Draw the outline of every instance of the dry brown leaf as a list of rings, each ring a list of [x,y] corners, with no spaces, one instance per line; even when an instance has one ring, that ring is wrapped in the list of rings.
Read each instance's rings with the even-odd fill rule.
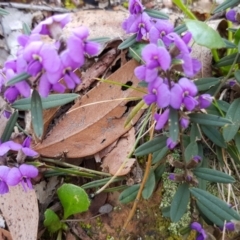
[[[127,157],[135,143],[135,131],[133,127],[129,132],[120,138],[116,146],[103,160],[103,162],[101,166],[103,169],[107,169],[110,174],[115,175],[118,170]],[[136,159],[132,158],[129,158],[124,167],[117,175],[117,176],[121,176],[125,175],[129,173]]]
[[[52,157],[56,157],[66,152],[68,158],[75,158],[93,155],[106,147],[115,141],[129,130],[129,128],[124,128],[124,123],[131,109],[127,104],[126,98],[133,97],[142,97],[144,93],[131,89],[132,88],[122,90],[121,86],[107,83],[100,83],[85,95],[80,101],[75,104],[63,118],[53,129],[44,141],[36,145],[34,149],[44,156]],[[108,79],[122,84],[132,83],[132,86],[136,87],[139,81],[134,75],[133,71],[138,64],[135,60],[131,60],[126,64],[111,75],[110,75]],[[140,111],[133,120],[133,124],[137,121],[141,114]]]
[[[34,190],[29,190],[25,192],[21,184],[14,187],[10,187],[9,193],[0,196],[0,208],[2,212],[10,231],[11,235],[14,240],[37,240],[38,222],[39,216],[38,209],[38,205],[36,195]]]
[[[12,240],[12,238],[10,232],[4,229],[0,228],[0,240]]]

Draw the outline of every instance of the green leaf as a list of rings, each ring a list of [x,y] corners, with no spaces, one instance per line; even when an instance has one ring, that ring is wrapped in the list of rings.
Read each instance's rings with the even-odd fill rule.
[[[240,70],[236,70],[234,73],[235,78],[240,85]]]
[[[153,170],[151,170],[149,174],[148,178],[145,184],[144,188],[142,192],[142,197],[145,199],[149,199],[151,196],[155,188],[156,182],[155,175]]]
[[[181,33],[182,35],[182,33],[187,31],[187,27],[186,24],[182,24],[174,28],[174,32],[175,32],[180,35]]]
[[[118,46],[118,49],[122,50],[127,48],[131,46],[138,41],[136,40],[137,34],[134,34],[128,38],[124,41]]]
[[[179,185],[179,186],[173,198],[171,205],[170,213],[170,217],[172,222],[178,222],[184,214],[186,212],[188,204],[190,197],[189,187],[187,183],[186,183]]]
[[[11,116],[7,123],[5,128],[2,134],[1,139],[1,143],[5,142],[9,140],[13,131],[13,130],[18,118],[18,111],[15,111]]]
[[[217,84],[221,81],[219,78],[211,77],[207,77],[209,78],[201,78],[194,82],[198,89],[198,91],[204,91],[209,89]]]
[[[61,106],[68,103],[73,101],[74,100],[80,96],[77,94],[71,93],[67,93],[65,94],[52,94],[45,98],[41,98],[42,102],[42,107],[43,109],[47,109],[55,107]],[[31,98],[25,98],[18,100],[13,103],[12,106],[14,108],[25,111],[31,109]]]
[[[235,162],[236,164],[240,164],[240,155],[238,150],[236,146],[233,146],[229,145],[228,144],[227,151],[231,157]]]
[[[0,15],[5,16],[3,15],[8,15],[9,13],[9,12],[2,8],[0,8]]]
[[[193,172],[196,176],[202,179],[206,180],[210,182],[223,183],[234,183],[235,181],[235,179],[231,176],[223,172],[217,170],[206,168],[200,167],[195,169],[194,168]]]
[[[107,37],[100,37],[96,38],[91,38],[87,40],[90,41],[91,41],[99,43],[105,43],[111,40],[111,38]]]
[[[232,124],[227,126],[223,128],[223,136],[225,141],[228,142],[232,140],[238,131],[240,124],[240,98],[236,99],[231,103],[231,104],[227,112],[226,117],[232,121]]]
[[[171,206],[167,206],[169,207],[165,207],[161,209],[162,215],[167,218],[170,218],[170,212]]]
[[[229,8],[231,8],[238,4],[239,4],[239,0],[228,0],[226,1],[225,1],[214,9],[213,13],[216,14],[214,13],[218,13],[225,10]]]
[[[173,142],[177,142],[179,134],[178,113],[178,111],[172,108],[170,108],[169,121],[169,135]]]
[[[165,157],[169,150],[167,146],[164,147],[158,151],[153,152],[152,160],[152,164],[156,164],[157,163],[163,159]]]
[[[150,17],[160,19],[167,19],[165,20],[169,19],[169,16],[166,14],[160,11],[152,9],[144,9],[144,13],[145,11]]]
[[[204,134],[214,143],[218,146],[224,148],[228,147],[227,146],[221,134],[215,127],[205,126],[201,126],[201,128]]]
[[[186,162],[190,161],[194,156],[198,155],[198,146],[197,142],[191,142],[187,147],[184,152]]]
[[[221,127],[226,125],[227,124],[232,124],[231,120],[225,118],[210,114],[194,113],[188,115],[190,118],[191,122],[197,123],[203,125],[213,126],[217,126]]]
[[[96,188],[100,186],[102,186],[106,184],[111,178],[112,180],[112,177],[108,177],[103,179],[97,180],[95,180],[87,183],[81,186],[83,189]],[[123,177],[119,177],[115,178],[115,179],[110,182],[113,182],[122,181],[123,179]]]
[[[234,138],[235,144],[239,153],[240,153],[240,134],[238,131]]]
[[[130,57],[134,58],[136,61],[141,62],[142,62],[141,55],[142,49],[148,44],[140,43],[134,43],[129,49],[129,51]],[[144,80],[146,79],[141,79]]]
[[[218,105],[218,106],[223,112],[227,112],[230,106],[231,105],[227,102],[222,100],[218,100],[216,101]]]
[[[224,38],[222,38],[226,45],[226,48],[233,49],[237,47],[235,44],[228,40]]]
[[[232,65],[234,61],[237,56],[238,53],[235,53],[228,55],[222,58],[215,64],[214,63],[214,67],[221,67],[228,66]],[[240,61],[240,56],[238,56],[236,63],[239,63]]]
[[[198,44],[202,46],[204,46],[210,49],[217,49],[226,47],[226,45],[217,31],[216,31],[207,25],[206,23],[198,21],[199,20],[185,20],[186,25],[188,29],[191,33],[195,42]]]
[[[191,193],[197,200],[197,204],[201,203],[200,204],[200,206],[198,205],[206,217],[217,225],[219,226],[223,226],[224,221],[226,220],[227,222],[233,220],[233,219],[240,220],[240,215],[235,211],[231,208],[229,206],[227,203],[216,197],[206,191],[196,188],[191,188],[189,189]]]
[[[26,80],[30,77],[32,76],[25,72],[23,73],[21,73],[17,75],[8,81],[7,80],[6,86],[10,86],[22,81]]]
[[[54,233],[60,230],[61,228],[62,230],[62,224],[58,216],[55,212],[50,209],[47,209],[44,214],[45,219],[44,222],[44,226],[48,228],[48,230],[50,233]]]
[[[138,156],[142,156],[146,155],[150,153],[152,153],[161,149],[166,146],[166,142],[167,138],[166,136],[159,136],[143,144],[135,150],[135,155]]]
[[[34,132],[37,137],[37,138],[41,139],[43,134],[43,112],[41,98],[37,90],[34,89],[32,93],[31,108],[31,119]]]
[[[140,184],[135,184],[137,185],[133,185],[126,189],[121,193],[119,197],[119,201],[124,204],[128,203],[135,200],[136,197],[138,193],[139,187],[140,189]]]
[[[154,172],[156,181],[157,183],[162,177],[162,176],[166,169],[166,164],[162,164],[156,168]]]
[[[222,168],[225,164],[224,163],[223,155],[223,152],[221,147],[216,146],[216,153],[217,159],[219,162]]]
[[[193,142],[194,142],[201,139],[201,135],[198,128],[197,124],[193,123],[191,125],[190,137],[190,141]]]
[[[27,25],[24,21],[23,24],[23,34],[28,35],[32,34],[31,33],[31,30],[29,26],[28,27],[28,23]]]
[[[64,183],[59,189],[58,187],[57,193],[64,210],[64,219],[67,219],[70,215],[87,211],[89,207],[90,203],[87,193],[80,187],[72,184],[68,184]]]

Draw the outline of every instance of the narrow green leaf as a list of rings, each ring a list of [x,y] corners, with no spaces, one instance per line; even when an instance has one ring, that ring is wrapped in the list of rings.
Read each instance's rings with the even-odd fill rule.
[[[234,53],[229,55],[228,55],[220,59],[214,66],[217,67],[221,67],[228,66],[232,65],[234,61],[237,56],[238,53]],[[236,63],[239,63],[240,61],[240,56],[238,56]]]
[[[32,34],[31,33],[31,30],[29,26],[28,27],[28,23],[27,25],[24,21],[22,25],[23,25],[23,34],[28,35]]]
[[[236,70],[234,73],[235,78],[240,85],[240,70]]]
[[[229,221],[234,220],[232,219],[240,220],[240,215],[235,211],[231,208],[229,206],[227,203],[209,193],[209,192],[196,188],[191,188],[189,189],[192,195],[197,199],[197,203],[200,203],[205,209],[200,208],[206,216],[210,220],[219,226],[223,225],[218,222],[216,222],[215,216],[216,216],[224,222],[224,220]]]
[[[167,146],[164,147],[158,151],[153,152],[152,160],[152,164],[156,164],[157,163],[163,159],[165,157],[169,150]]]
[[[226,48],[233,49],[237,47],[235,44],[228,40],[224,38],[222,38],[226,45]]]
[[[184,152],[185,159],[187,162],[191,160],[194,156],[198,155],[198,146],[197,142],[193,141],[195,142],[191,142],[187,147]]]
[[[162,177],[162,176],[166,169],[166,164],[162,164],[156,168],[154,172],[156,181],[157,183]]]
[[[201,126],[201,128],[204,134],[215,144],[220,147],[224,148],[228,147],[227,146],[225,142],[224,139],[221,134],[215,127],[207,126]]]
[[[170,108],[169,121],[169,135],[173,142],[177,142],[179,134],[178,113],[178,111],[172,108]]]
[[[139,189],[140,188],[140,184],[135,184],[137,185],[133,185],[126,189],[121,193],[119,197],[119,201],[124,204],[128,203],[135,200],[136,197]]]
[[[175,32],[180,35],[181,33],[182,35],[182,33],[187,31],[187,27],[186,24],[182,24],[174,28],[174,32]]]
[[[228,125],[223,128],[223,136],[225,141],[228,142],[232,140],[236,134],[239,128],[240,124],[240,98],[236,99],[231,103],[231,104],[227,112],[226,117],[232,121],[232,124],[230,125]]]
[[[47,227],[47,228],[50,233],[54,233],[58,231],[62,228],[62,224],[58,216],[55,212],[50,209],[47,209],[44,214],[45,219],[44,222],[44,226]]]
[[[43,112],[41,98],[37,90],[33,90],[31,104],[31,116],[32,124],[34,132],[37,137],[37,138],[41,139],[43,134]]]
[[[2,8],[0,8],[0,15],[5,16],[3,15],[8,15],[9,13],[9,12]]]
[[[64,219],[67,219],[70,215],[87,211],[89,207],[90,203],[87,193],[80,187],[72,184],[68,184],[64,183],[59,189],[58,187],[57,193],[64,210]]]
[[[221,81],[219,78],[211,77],[207,77],[209,78],[201,78],[194,82],[198,89],[198,91],[204,91],[209,89],[217,84]]]
[[[30,77],[32,76],[25,72],[23,73],[21,73],[17,75],[8,81],[7,80],[6,86],[10,86],[22,81],[26,80]]]
[[[210,182],[223,183],[234,183],[235,181],[235,179],[231,176],[223,172],[216,170],[208,168],[199,167],[199,168],[194,169],[193,172],[197,177],[201,178]]]
[[[235,144],[239,153],[240,153],[240,132],[237,132],[237,133],[234,138]]]
[[[217,49],[226,47],[226,45],[217,31],[216,31],[210,27],[205,23],[197,20],[185,20],[186,25],[188,29],[191,33],[195,42],[200,45],[203,46],[204,46],[210,49]]]
[[[18,118],[18,111],[15,111],[11,116],[7,123],[5,128],[3,132],[1,137],[1,141],[2,143],[8,141],[10,138],[13,131],[13,130]]]
[[[193,123],[192,122],[191,127],[190,136],[191,142],[194,142],[201,139],[201,135],[198,128],[197,124]]]
[[[91,38],[87,40],[90,41],[91,41],[99,43],[105,43],[111,40],[111,38],[107,37],[100,37],[96,38]]]
[[[231,105],[227,102],[222,100],[218,100],[216,101],[218,105],[218,106],[223,112],[227,112],[230,106]]]
[[[167,218],[170,218],[170,212],[171,206],[167,206],[169,207],[165,207],[161,209],[162,215]]]
[[[107,177],[107,178],[96,180],[89,182],[81,186],[81,188],[86,189],[93,188],[97,188],[97,187],[105,185],[111,178],[112,180],[112,177]],[[113,180],[111,181],[113,182],[122,181],[123,179],[123,177],[118,177]]]
[[[188,204],[190,197],[189,187],[187,183],[186,183],[179,185],[179,186],[173,198],[171,205],[170,213],[170,217],[172,222],[178,222],[184,214],[186,212]]]
[[[144,9],[144,13],[145,12],[151,17],[159,19],[167,19],[165,20],[169,19],[169,16],[166,14],[160,11],[152,9]]]
[[[216,153],[217,159],[223,168],[224,165],[223,154],[222,148],[217,146],[216,147]]]
[[[166,146],[166,142],[167,138],[166,136],[159,136],[143,144],[139,147],[136,149],[135,154],[137,156],[142,156],[146,155],[150,153],[152,153],[161,149]]]
[[[214,9],[213,13],[216,14],[214,13],[218,13],[225,10],[229,8],[231,8],[238,4],[239,4],[239,0],[228,0],[226,1],[225,1]]]
[[[215,127],[217,126],[221,127],[226,125],[228,124],[232,124],[231,120],[225,118],[210,114],[194,113],[188,115],[190,118],[191,122],[197,123],[202,125],[215,126]]]
[[[41,98],[42,102],[42,105],[43,109],[47,109],[55,107],[61,106],[68,103],[73,101],[74,100],[80,96],[77,94],[71,93],[67,93],[65,94],[52,94],[45,98]],[[13,103],[12,106],[14,108],[25,111],[31,109],[31,98],[25,98],[18,100]]]
[[[118,49],[122,50],[127,48],[131,46],[136,42],[138,41],[136,39],[137,35],[138,34],[134,34],[128,38],[124,41],[118,46]]]
[[[156,182],[155,175],[153,170],[151,170],[149,174],[148,178],[145,184],[144,188],[142,192],[142,197],[145,199],[149,199],[151,196],[155,188]]]
[[[130,57],[134,58],[136,61],[141,62],[142,62],[141,56],[142,50],[147,44],[143,43],[135,43],[130,47],[129,48],[129,53]],[[141,79],[144,80],[146,79]]]
[[[236,146],[233,146],[229,145],[228,144],[227,151],[231,157],[235,162],[236,164],[240,164],[240,155],[238,150]]]

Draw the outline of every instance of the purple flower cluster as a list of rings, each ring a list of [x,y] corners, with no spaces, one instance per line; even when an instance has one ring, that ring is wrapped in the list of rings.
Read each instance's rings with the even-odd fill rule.
[[[38,170],[36,167],[29,165],[25,164],[21,164],[19,168],[15,167],[0,166],[0,194],[3,194],[9,192],[9,186],[14,186],[20,183],[21,183],[25,191],[27,190],[27,187],[31,189],[32,189],[31,178],[35,178],[38,174]],[[14,151],[18,151],[17,159],[19,162],[23,160],[27,156],[33,157],[38,155],[38,153],[31,149],[30,146],[30,140],[31,140],[28,136],[21,145],[12,141],[8,141],[1,144],[0,145],[0,157],[4,159],[4,158],[10,150]]]
[[[142,59],[145,64],[135,68],[135,75],[139,80],[144,81],[148,84],[148,94],[144,96],[145,103],[149,105],[155,103],[161,111],[155,114],[156,125],[155,130],[162,130],[169,120],[170,108],[179,110],[180,116],[180,124],[183,129],[187,128],[189,124],[189,120],[187,116],[188,112],[209,107],[212,101],[212,97],[208,94],[198,95],[198,90],[195,84],[190,78],[196,75],[196,74],[201,68],[201,64],[198,60],[191,57],[191,49],[188,45],[192,37],[190,32],[186,32],[182,37],[173,31],[174,27],[169,21],[150,18],[143,10],[144,8],[139,0],[130,0],[129,5],[130,17],[122,24],[127,33],[137,33],[137,41],[143,39],[149,42],[142,50]],[[173,142],[169,137],[167,140],[167,145],[169,149],[173,149],[177,144],[177,142]],[[182,71],[182,78],[178,79],[177,71]]]
[[[20,96],[25,97],[29,97],[31,93],[31,87],[37,87],[39,92],[42,97],[47,97],[52,90],[58,92],[64,92],[66,87],[69,89],[73,89],[81,81],[74,72],[74,70],[82,66],[86,55],[96,55],[99,51],[100,44],[86,40],[89,35],[88,29],[84,27],[80,27],[73,30],[71,35],[66,40],[62,36],[62,30],[66,24],[70,21],[70,17],[67,13],[61,15],[55,15],[46,19],[37,26],[33,30],[30,36],[26,35],[22,35],[18,38],[19,48],[16,59],[6,62],[0,76],[0,90],[4,91],[4,96],[7,101],[11,103],[15,101]],[[4,84],[15,76],[24,72],[29,74],[31,77],[5,89]],[[64,79],[64,84],[60,83],[60,79]],[[48,38],[48,41],[42,40]]]

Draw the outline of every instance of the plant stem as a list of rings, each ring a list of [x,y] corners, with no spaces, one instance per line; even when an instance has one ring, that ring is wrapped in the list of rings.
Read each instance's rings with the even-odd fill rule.
[[[187,17],[193,20],[197,20],[196,16],[192,13],[186,5],[180,0],[173,0],[173,2]]]

